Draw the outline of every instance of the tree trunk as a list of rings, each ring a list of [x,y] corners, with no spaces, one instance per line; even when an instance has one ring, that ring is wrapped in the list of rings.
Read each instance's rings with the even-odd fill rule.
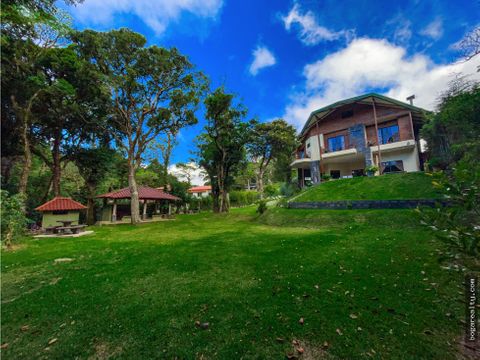
[[[54,196],[60,196],[60,187],[61,175],[60,142],[60,134],[56,133],[54,141],[52,151],[52,179]]]
[[[5,185],[9,183],[12,168],[13,168],[16,162],[18,162],[18,156],[6,156],[1,158],[1,177],[2,185]]]
[[[260,194],[260,198],[263,199],[264,193],[263,195],[264,189],[263,179],[264,175],[264,169],[260,169],[258,173],[257,180],[257,192]]]
[[[42,203],[45,203],[48,199],[51,189],[53,180],[53,176],[51,176],[49,180],[48,185],[46,189],[46,191],[42,199]]]
[[[11,100],[15,114],[21,122],[21,134],[20,134],[22,142],[24,154],[23,155],[24,165],[20,176],[18,192],[25,198],[27,190],[28,180],[32,164],[32,156],[31,152],[29,135],[30,125],[30,120],[31,110],[33,103],[39,94],[38,90],[29,100],[25,108],[22,108],[18,103],[14,95],[11,96]],[[24,203],[22,211],[25,211],[25,205]]]
[[[139,206],[139,199],[138,188],[135,177],[135,166],[132,160],[129,160],[129,173],[128,178],[129,188],[131,195],[131,223],[136,224],[141,221],[140,217]]]
[[[18,192],[23,195],[26,196],[28,181],[29,176],[32,164],[32,157],[29,138],[28,135],[28,124],[23,120],[21,135],[24,155],[23,153],[23,162],[24,162],[19,182]]]
[[[88,191],[87,206],[86,217],[86,221],[87,225],[94,225],[95,223],[95,208],[96,208],[94,199],[95,195],[95,186],[91,184],[87,184]]]

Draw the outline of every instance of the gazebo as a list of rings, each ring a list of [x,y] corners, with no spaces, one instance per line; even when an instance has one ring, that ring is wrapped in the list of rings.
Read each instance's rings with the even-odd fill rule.
[[[102,210],[101,222],[115,222],[119,219],[123,222],[130,221],[131,217],[129,204],[125,204],[122,200],[131,199],[131,193],[129,187],[99,195],[96,198],[104,198],[104,206]],[[161,218],[160,211],[160,207],[161,203],[168,203],[168,214],[171,215],[171,203],[182,199],[167,193],[161,190],[145,186],[139,186],[138,189],[139,199],[142,204],[142,219],[147,220],[147,212],[148,204],[154,204],[152,220],[156,220]]]
[[[59,226],[59,222],[63,221],[76,222],[78,223],[79,219],[79,211],[87,209],[87,207],[76,201],[68,197],[60,197],[58,196],[34,209],[42,213],[42,228],[47,228],[57,226]]]

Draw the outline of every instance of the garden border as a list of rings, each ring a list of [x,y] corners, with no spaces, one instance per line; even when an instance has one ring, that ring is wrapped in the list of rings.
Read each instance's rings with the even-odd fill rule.
[[[437,199],[400,199],[396,200],[350,200],[328,201],[306,202],[288,202],[288,208],[295,209],[312,209],[339,210],[362,209],[410,209],[425,206],[425,207],[448,206],[449,202],[445,200]]]

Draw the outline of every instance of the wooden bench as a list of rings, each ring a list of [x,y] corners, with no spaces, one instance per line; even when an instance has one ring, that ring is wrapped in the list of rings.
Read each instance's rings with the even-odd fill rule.
[[[61,226],[50,226],[45,228],[45,232],[48,234],[53,234],[57,233],[57,229]]]
[[[88,225],[74,225],[76,226],[57,227],[56,229],[57,233],[64,233],[62,234],[69,233],[76,234],[83,231],[82,230]]]

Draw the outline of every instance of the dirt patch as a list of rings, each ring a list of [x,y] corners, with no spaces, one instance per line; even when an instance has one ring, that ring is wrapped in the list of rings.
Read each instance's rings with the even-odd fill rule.
[[[460,359],[479,359],[480,357],[480,340],[479,342],[478,338],[476,342],[465,342],[463,338],[457,342],[459,343],[458,344],[459,352],[461,355]]]
[[[328,353],[328,345],[322,345],[318,346],[306,341],[298,340],[293,340],[292,344],[293,350],[289,353],[291,359],[306,360],[312,360],[323,359],[330,360],[336,359],[334,356]],[[286,358],[289,358],[288,354]]]
[[[102,360],[109,359],[113,358],[117,356],[122,353],[122,348],[119,346],[115,346],[109,343],[105,342],[98,342],[95,346],[95,354],[94,354],[87,359],[92,360]]]

